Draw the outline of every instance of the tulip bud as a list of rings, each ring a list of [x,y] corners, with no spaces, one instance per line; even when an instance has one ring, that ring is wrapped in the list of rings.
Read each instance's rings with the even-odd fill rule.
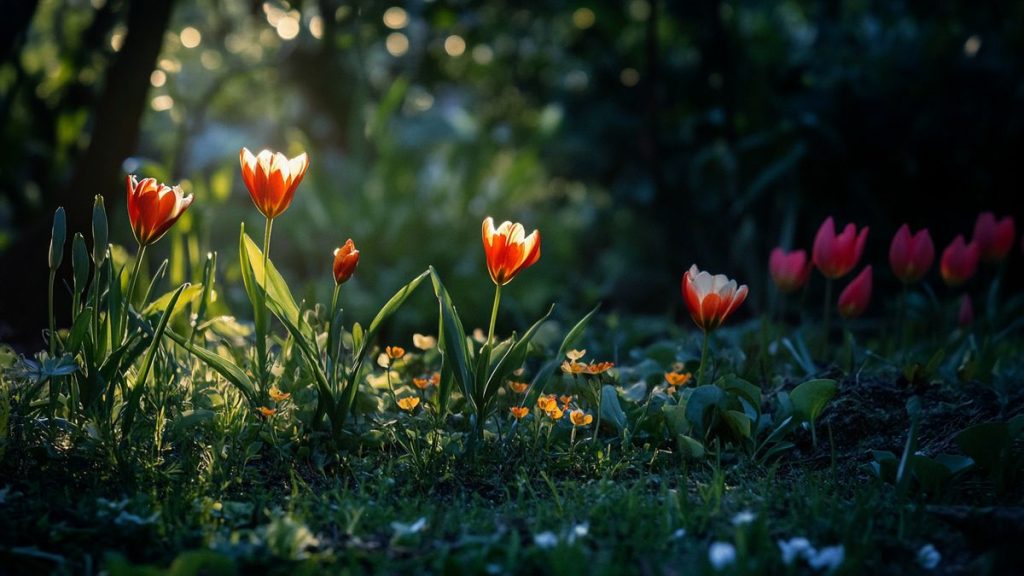
[[[858,231],[854,224],[848,224],[840,234],[836,234],[833,217],[829,216],[822,224],[815,237],[812,254],[812,259],[815,265],[826,278],[835,279],[845,276],[854,268],[861,258],[865,246],[869,228],[865,227]]]
[[[982,212],[977,218],[972,239],[977,244],[981,259],[987,262],[997,262],[1003,260],[1008,254],[1011,249],[1016,235],[1014,218],[1007,216],[998,221],[992,212]]]
[[[345,244],[334,251],[333,274],[337,285],[343,284],[349,280],[353,274],[358,263],[360,254],[352,239],[348,239]]]
[[[935,254],[934,245],[927,229],[923,229],[912,235],[909,226],[905,223],[898,231],[892,241],[889,255],[891,267],[896,277],[904,284],[910,284],[915,283],[922,279],[934,262]]]
[[[102,265],[106,256],[108,243],[108,225],[106,211],[105,213],[104,199],[102,195],[96,195],[92,215],[92,235],[93,239],[92,258],[97,268]]]
[[[977,244],[973,241],[969,243],[965,242],[963,235],[958,235],[943,252],[940,265],[941,276],[946,284],[953,287],[961,285],[974,276],[977,270],[979,258],[979,250]]]
[[[73,287],[76,294],[80,294],[83,291],[88,279],[90,267],[89,266],[89,256],[84,237],[81,233],[75,233],[73,238],[72,253],[73,277],[74,283]]]
[[[869,305],[872,293],[872,266],[868,265],[862,271],[842,292],[839,297],[838,306],[839,313],[845,318],[853,318],[862,315]]]
[[[58,269],[61,264],[63,259],[64,246],[66,239],[66,219],[65,212],[63,207],[59,207],[55,213],[52,230],[48,261],[50,270]]]
[[[769,262],[769,270],[773,281],[781,292],[788,293],[795,291],[804,285],[810,276],[811,265],[804,250],[795,250],[788,253],[779,246],[771,251]]]
[[[974,320],[974,310],[972,300],[969,295],[965,293],[962,295],[960,308],[958,314],[958,325],[962,328],[966,328],[973,324]]]

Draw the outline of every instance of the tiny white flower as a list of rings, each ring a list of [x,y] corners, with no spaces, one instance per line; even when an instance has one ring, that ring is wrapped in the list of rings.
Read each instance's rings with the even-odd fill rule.
[[[421,532],[427,527],[426,517],[422,517],[410,524],[406,524],[396,521],[391,523],[391,526],[395,533],[395,537],[398,538],[405,536],[409,536]]]
[[[716,570],[721,570],[735,563],[736,559],[736,551],[733,544],[725,542],[713,542],[709,548],[708,555],[709,561]]]
[[[929,543],[920,548],[917,553],[917,563],[924,569],[930,571],[935,570],[941,561],[941,555],[937,549],[931,544]]]
[[[826,570],[830,571],[836,569],[844,562],[845,556],[845,550],[843,545],[836,545],[823,548],[815,553],[806,555],[808,563],[814,570]]]
[[[681,539],[686,536],[686,531],[684,528],[680,528],[675,530],[669,539],[676,540]]]
[[[544,549],[549,549],[555,547],[558,543],[558,538],[552,531],[547,531],[534,535],[534,544],[538,547]]]
[[[589,532],[589,523],[582,523],[580,524],[574,525],[569,534],[567,539],[570,544],[574,543],[577,538],[582,538],[587,536]]]
[[[749,510],[745,510],[740,512],[733,516],[732,520],[732,524],[736,527],[749,524],[753,522],[756,518],[756,514]]]
[[[817,553],[814,549],[807,538],[801,537],[794,537],[787,541],[779,540],[778,543],[782,556],[783,564],[790,565],[800,557],[806,558]]]

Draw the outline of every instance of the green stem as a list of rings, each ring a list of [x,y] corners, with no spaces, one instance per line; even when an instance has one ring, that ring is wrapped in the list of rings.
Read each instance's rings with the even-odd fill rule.
[[[494,335],[498,310],[501,297],[501,285],[496,285],[488,334],[487,343],[488,348],[490,348],[493,342]]]
[[[260,364],[260,377],[265,389],[267,387],[267,378],[268,374],[267,365],[267,358],[266,341],[269,322],[269,310],[267,300],[268,291],[267,287],[269,251],[273,219],[267,218],[265,224],[263,248],[262,271],[262,312],[265,320],[262,326],[262,333],[256,335],[263,345],[257,348],[263,352],[263,358],[259,358]]]
[[[906,358],[907,324],[909,291],[908,284],[902,283],[902,294],[899,318],[899,324],[897,336],[897,342],[904,359]]]
[[[331,304],[328,314],[328,329],[329,341],[328,352],[329,366],[328,377],[332,392],[337,393],[336,387],[338,350],[340,349],[340,342],[333,342],[333,336],[335,332],[334,320],[337,314],[337,308],[340,292],[341,284],[336,284],[333,292]]]
[[[48,296],[49,333],[50,355],[52,357],[56,356],[57,346],[57,342],[55,322],[54,303],[54,286],[56,274],[56,269],[51,268],[49,273]]]
[[[603,398],[603,389],[600,380],[600,376],[597,376],[597,411],[594,430],[592,440],[595,443],[598,439],[598,435],[601,423],[601,419]]]
[[[698,376],[697,385],[699,386],[704,384],[704,374],[708,353],[709,334],[705,330],[703,334],[703,339],[701,359],[698,371]]]
[[[820,347],[820,355],[823,359],[827,352],[830,332],[830,319],[832,296],[832,279],[827,277],[826,282],[825,296],[823,310],[823,332]]]
[[[140,243],[139,248],[133,268],[128,290],[125,294],[122,304],[121,319],[121,334],[119,335],[118,342],[123,343],[128,333],[128,322],[129,310],[140,272],[143,259],[145,253],[146,245]]]

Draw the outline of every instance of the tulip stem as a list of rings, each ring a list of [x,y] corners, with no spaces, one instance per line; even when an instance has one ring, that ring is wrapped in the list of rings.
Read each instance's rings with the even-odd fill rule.
[[[498,310],[501,297],[501,285],[496,284],[496,288],[494,297],[492,310],[488,334],[487,342],[488,348],[492,345],[494,337],[495,328]]]
[[[145,254],[146,245],[140,243],[130,279],[128,289],[123,298],[121,316],[121,331],[119,343],[123,343],[128,333],[128,323],[129,311],[141,269],[141,265]]]
[[[328,352],[329,366],[329,370],[328,374],[332,392],[337,393],[336,387],[338,350],[340,349],[340,337],[338,342],[334,342],[332,337],[336,331],[335,321],[341,285],[336,284],[333,292],[328,321],[328,336],[329,347]]]
[[[704,385],[704,372],[707,359],[708,351],[709,335],[707,331],[703,331],[703,339],[701,361],[698,370],[697,386]]]
[[[902,283],[902,293],[897,340],[901,355],[905,361],[906,357],[907,336],[908,308],[909,291],[907,283]]]
[[[830,333],[830,317],[832,297],[832,278],[826,278],[826,283],[824,304],[823,311],[823,331],[820,348],[820,354],[823,360],[828,350],[828,344]]]
[[[262,358],[259,358],[260,366],[260,376],[265,388],[267,387],[267,353],[266,346],[267,330],[269,322],[269,309],[267,301],[268,289],[267,283],[268,273],[269,251],[273,219],[267,218],[265,222],[264,237],[262,260],[262,314],[265,320],[262,324],[262,330],[257,336],[260,340],[260,344],[257,348],[258,352],[262,352]]]
[[[54,303],[54,286],[56,274],[56,269],[51,268],[49,273],[48,296],[49,335],[50,355],[53,358],[56,354],[57,342],[55,322]]]

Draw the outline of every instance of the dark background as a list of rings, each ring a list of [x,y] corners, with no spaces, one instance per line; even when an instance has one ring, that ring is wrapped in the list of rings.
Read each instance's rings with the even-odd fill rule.
[[[479,239],[481,218],[514,219],[543,232],[543,257],[506,291],[504,322],[516,325],[556,300],[573,312],[603,300],[607,310],[679,315],[678,278],[691,261],[751,285],[747,315],[764,311],[772,293],[766,274],[767,253],[777,244],[807,248],[825,215],[872,226],[865,262],[876,265],[876,302],[895,292],[886,257],[891,236],[902,222],[931,228],[939,252],[957,233],[970,234],[978,210],[1024,216],[1018,207],[1024,125],[1024,2],[907,1],[758,1],[420,2],[105,0],[51,1],[3,0],[0,36],[0,340],[36,347],[46,319],[45,279],[50,219],[58,204],[67,207],[71,231],[88,232],[92,197],[103,193],[112,220],[111,241],[136,250],[123,214],[126,170],[181,185],[197,197],[191,211],[156,248],[153,258],[171,257],[170,281],[196,280],[206,251],[219,250],[222,311],[247,316],[236,263],[239,221],[258,239],[263,225],[238,176],[238,148],[308,151],[312,166],[290,210],[275,222],[272,255],[300,296],[324,302],[330,295],[330,252],[351,236],[364,256],[344,299],[356,318],[366,318],[398,287],[429,264],[438,266],[469,324],[483,324],[491,297]],[[436,310],[426,302],[403,310],[401,323],[429,331]],[[1021,286],[1019,244],[1008,267],[1010,284]],[[928,279],[940,295],[956,293],[940,287],[935,270]],[[982,292],[986,271],[966,289]]]

